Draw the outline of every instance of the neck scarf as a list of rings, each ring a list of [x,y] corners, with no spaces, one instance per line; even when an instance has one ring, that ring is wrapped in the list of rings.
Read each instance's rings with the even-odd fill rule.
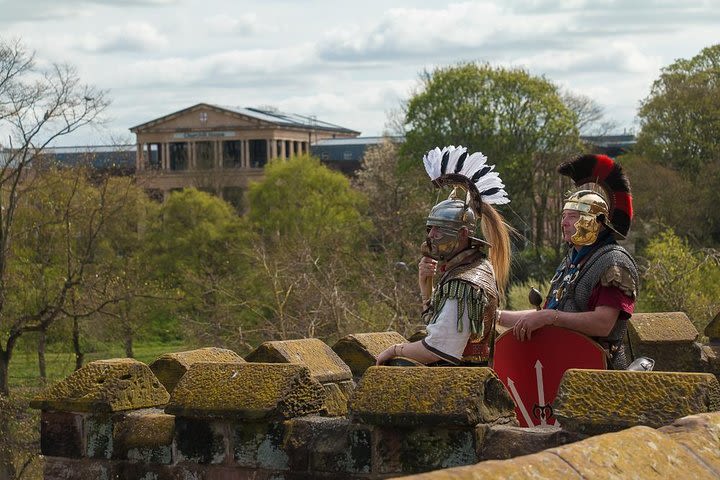
[[[546,299],[544,309],[557,309],[562,298],[567,291],[567,287],[577,279],[580,270],[584,263],[591,255],[594,251],[603,246],[611,243],[615,243],[615,239],[609,230],[604,230],[599,236],[595,243],[591,245],[582,246],[579,250],[570,246],[571,251],[566,257],[564,262],[560,265],[551,281],[551,289]]]

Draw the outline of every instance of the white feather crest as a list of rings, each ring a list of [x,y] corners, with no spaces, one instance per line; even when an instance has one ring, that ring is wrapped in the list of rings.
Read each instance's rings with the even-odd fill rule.
[[[490,204],[505,204],[510,202],[505,187],[498,173],[494,171],[495,165],[487,165],[487,157],[480,152],[468,153],[466,148],[461,146],[456,147],[451,145],[441,149],[437,147],[431,150],[422,158],[426,171],[433,182],[449,174],[461,175],[471,181],[476,176],[474,183],[477,188],[483,202]],[[460,159],[464,156],[463,163],[456,173],[455,171]],[[443,169],[443,158],[447,159]]]

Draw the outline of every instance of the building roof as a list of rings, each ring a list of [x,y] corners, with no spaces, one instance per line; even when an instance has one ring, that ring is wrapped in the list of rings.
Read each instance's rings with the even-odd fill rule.
[[[130,132],[137,133],[137,130],[157,124],[203,106],[232,114],[244,116],[252,118],[280,126],[286,127],[328,131],[359,135],[360,131],[355,131],[341,126],[319,120],[313,116],[305,116],[297,114],[285,113],[270,108],[240,107],[236,107],[222,106],[204,103],[200,103],[190,107],[169,114],[130,128]]]
[[[398,143],[404,142],[404,137],[374,136],[370,136],[368,137],[342,138],[325,139],[319,140],[311,145],[313,146],[324,147],[356,145],[372,145],[381,144],[387,140]]]

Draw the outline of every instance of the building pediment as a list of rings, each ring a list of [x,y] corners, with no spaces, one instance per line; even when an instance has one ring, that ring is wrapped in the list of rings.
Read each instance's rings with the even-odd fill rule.
[[[171,131],[199,131],[209,129],[215,130],[220,129],[240,129],[270,127],[278,127],[274,123],[251,117],[238,112],[206,104],[199,104],[189,108],[164,116],[129,129],[134,133],[166,132]]]

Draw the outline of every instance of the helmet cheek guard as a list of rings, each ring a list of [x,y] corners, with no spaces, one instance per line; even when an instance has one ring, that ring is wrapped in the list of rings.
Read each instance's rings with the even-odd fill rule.
[[[591,190],[582,190],[572,194],[566,201],[563,210],[579,211],[580,217],[574,225],[576,231],[571,238],[572,243],[579,246],[590,245],[594,243],[597,239],[602,225],[607,225],[606,219],[608,214],[608,205],[601,195]]]

